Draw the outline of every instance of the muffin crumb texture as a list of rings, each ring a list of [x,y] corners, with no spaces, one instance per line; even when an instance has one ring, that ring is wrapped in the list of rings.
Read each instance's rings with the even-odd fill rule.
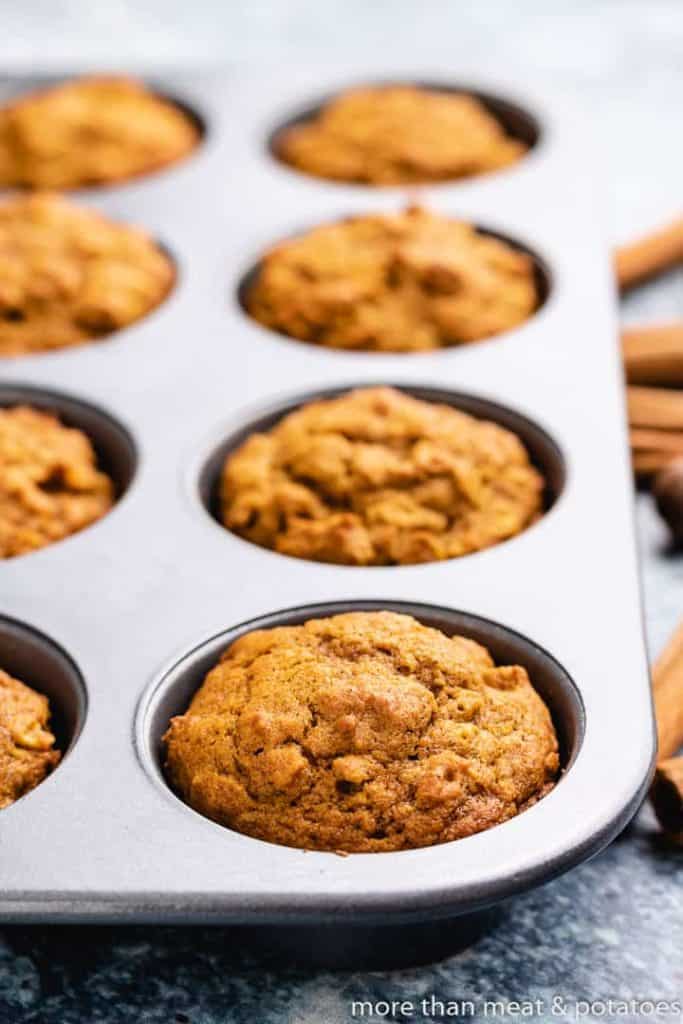
[[[527,150],[525,143],[508,135],[498,120],[473,95],[405,85],[351,89],[324,105],[314,116],[285,129],[275,138],[274,150],[281,160],[302,171],[321,178],[375,185],[415,184],[456,179],[500,169],[518,161]]]
[[[110,478],[98,469],[95,452],[89,439],[82,431],[64,426],[54,415],[26,406],[0,408],[0,558],[8,558],[35,550],[74,533],[103,516],[112,507],[114,487]]]
[[[542,514],[544,483],[517,435],[504,428],[445,405],[422,401],[390,388],[371,388],[308,404],[289,414],[268,432],[252,434],[225,462],[219,491],[223,524],[251,542],[298,558],[352,565],[391,565],[435,561],[468,554],[512,537],[530,525]]]
[[[48,699],[0,669],[0,809],[5,808],[38,785],[50,773],[60,760],[60,753],[54,749],[55,738],[49,727],[50,712]]]
[[[115,223],[48,193],[10,199],[0,204],[0,356],[14,356],[64,348],[102,337],[143,317],[163,300],[174,282],[174,268],[167,256],[140,229]]]
[[[477,642],[424,626],[410,616],[388,612],[353,612],[294,626],[255,631],[235,641],[209,673],[183,716],[174,718],[165,737],[168,777],[181,796],[200,813],[232,829],[269,842],[307,849],[353,852],[380,852],[422,847],[465,837],[510,819],[550,791],[559,773],[558,744],[549,711],[532,686],[524,668],[513,665],[496,667],[487,650]]]
[[[125,77],[92,76],[73,80],[22,96],[0,108],[0,186],[48,189],[71,189],[113,183],[157,170],[187,156],[199,143],[199,132],[195,122],[176,105],[152,92],[137,80]]]
[[[359,216],[318,227],[303,235],[278,244],[265,254],[245,295],[245,307],[257,321],[278,332],[306,342],[342,349],[404,352],[425,351],[481,340],[521,324],[533,314],[539,303],[533,258],[499,239],[478,232],[472,225],[443,217],[418,207],[411,207],[401,213]]]

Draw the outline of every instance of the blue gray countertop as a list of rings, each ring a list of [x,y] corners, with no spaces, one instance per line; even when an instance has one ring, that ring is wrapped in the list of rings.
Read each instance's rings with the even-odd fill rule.
[[[496,927],[464,952],[430,966],[376,973],[336,973],[293,966],[284,968],[246,948],[243,933],[228,929],[150,928],[8,928],[0,933],[0,1024],[125,1024],[342,1024],[354,1020],[353,1000],[369,1000],[375,1007],[362,1020],[487,1020],[485,1001],[503,1001],[496,1019],[681,1021],[674,1001],[683,999],[683,850],[666,847],[647,806],[625,833],[595,860],[507,905]],[[396,60],[405,52],[407,64],[457,62],[459,52],[487,67],[513,63],[575,92],[595,123],[603,151],[607,219],[615,243],[680,211],[683,152],[681,129],[683,8],[678,0],[577,0],[459,3],[424,0],[418,9],[406,0],[372,5],[356,0],[320,2],[268,0],[241,5],[173,0],[120,1],[102,6],[77,0],[22,4],[1,0],[0,69],[34,71],[52,68],[196,66],[231,60],[334,59],[352,48],[356,59],[390,45]],[[666,535],[646,495],[638,497],[637,508],[649,646],[656,653],[683,612],[683,557],[667,551]],[[625,322],[683,317],[683,272],[636,292],[622,305]],[[415,1011],[386,1013],[382,1000],[408,1001]],[[511,1000],[540,1000],[523,1017]]]

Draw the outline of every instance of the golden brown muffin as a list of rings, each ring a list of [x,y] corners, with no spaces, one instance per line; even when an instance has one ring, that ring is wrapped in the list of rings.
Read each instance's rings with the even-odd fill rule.
[[[389,565],[441,560],[483,549],[521,532],[538,518],[542,511],[544,483],[518,437],[507,429],[444,405],[422,401],[386,387],[354,391],[334,399],[313,402],[286,416],[267,433],[253,434],[225,460],[220,485],[221,514],[225,526],[252,542],[299,558],[354,565]]]
[[[473,226],[413,207],[401,213],[360,216],[315,228],[306,234],[279,244],[266,253],[246,291],[245,304],[249,314],[266,326],[297,339],[333,348],[403,352],[422,351],[480,340],[512,328],[529,318],[539,304],[532,257],[493,237],[480,234]]]
[[[58,763],[61,755],[54,748],[55,738],[49,728],[50,711],[47,699],[0,669],[0,809],[6,807],[37,786]]]
[[[207,676],[184,715],[172,719],[165,737],[169,780],[183,798],[199,812],[230,828],[270,842],[307,849],[372,852],[421,847],[465,837],[511,818],[550,791],[559,771],[558,745],[550,714],[521,666],[495,667],[488,650],[471,640],[423,626],[410,616],[386,612],[356,612],[247,634],[232,644]]]
[[[284,130],[275,138],[274,150],[281,160],[306,173],[327,179],[377,185],[399,185],[451,180],[499,169],[519,160],[527,148],[524,143],[507,135],[499,121],[489,113],[483,104],[471,95],[413,86],[397,85],[363,88],[345,92],[331,101],[312,117]]]
[[[162,301],[174,282],[173,264],[145,233],[134,227],[116,224],[91,211],[73,205],[53,194],[36,194],[0,202],[0,357],[64,348],[102,337],[143,317]]]
[[[98,470],[95,452],[88,437],[81,430],[65,427],[54,415],[26,406],[0,408],[0,558],[8,558],[30,552],[75,533],[103,516],[113,505],[114,489],[110,477]]]
[[[148,90],[143,83],[127,77],[93,77],[77,79],[30,93],[0,108],[0,186],[57,189],[70,189],[116,182],[154,171],[184,158],[197,146],[200,137],[197,125],[179,107]]]

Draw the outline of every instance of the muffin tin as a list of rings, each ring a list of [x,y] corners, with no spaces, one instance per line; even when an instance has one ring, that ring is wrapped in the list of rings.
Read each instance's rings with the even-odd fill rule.
[[[0,405],[22,399],[52,408],[89,433],[119,486],[119,501],[105,518],[77,535],[36,553],[0,563],[0,664],[51,696],[66,757],[51,778],[1,814],[0,915],[4,921],[207,922],[350,925],[369,935],[369,925],[437,920],[474,911],[550,878],[598,851],[622,829],[641,801],[652,767],[654,736],[641,617],[612,275],[594,185],[594,164],[575,115],[542,95],[461,74],[468,87],[528,113],[539,140],[519,165],[475,179],[408,190],[329,183],[298,173],[273,159],[269,142],[278,126],[339,87],[386,78],[462,85],[448,76],[356,68],[332,73],[301,69],[174,78],[155,84],[193,109],[207,128],[202,147],[183,163],[145,179],[74,194],[74,200],[148,229],[176,259],[179,280],[169,298],[144,320],[102,341],[70,350],[1,361]],[[181,709],[218,653],[243,630],[353,608],[393,608],[483,641],[501,660],[522,662],[551,707],[563,744],[564,775],[543,801],[503,825],[454,843],[412,851],[346,856],[283,848],[237,834],[200,817],[170,792],[163,777],[159,742],[169,716]],[[302,562],[252,545],[222,528],[211,516],[216,476],[224,453],[256,425],[266,425],[311,396],[383,382],[495,419],[519,432],[548,480],[548,512],[535,526],[508,542],[458,560],[413,566],[360,568]],[[546,269],[547,301],[525,325],[486,342],[425,354],[352,353],[319,348],[281,337],[249,319],[239,301],[240,284],[267,245],[313,224],[357,213],[392,210],[415,198],[444,214],[468,219],[527,246]],[[36,83],[15,80],[4,84],[4,96]]]

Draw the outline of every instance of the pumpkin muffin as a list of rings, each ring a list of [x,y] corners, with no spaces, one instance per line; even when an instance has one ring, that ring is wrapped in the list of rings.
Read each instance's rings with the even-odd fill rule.
[[[10,199],[0,204],[0,356],[14,356],[63,348],[100,338],[145,316],[163,300],[174,282],[174,269],[169,259],[144,232],[133,227],[114,223],[87,209],[77,207],[55,195],[45,193]]]
[[[220,483],[220,508],[223,524],[251,542],[294,557],[352,565],[392,565],[441,560],[480,550],[520,533],[542,514],[544,483],[518,437],[507,429],[444,405],[419,400],[389,388],[370,388],[311,403],[287,415],[268,432],[253,434],[225,460]]]
[[[157,95],[133,78],[92,76],[73,80],[24,95],[0,108],[0,186],[63,190],[112,183],[155,171],[188,155],[199,143],[199,131],[195,122],[175,104]]]
[[[38,785],[58,763],[61,755],[54,747],[55,739],[49,727],[50,712],[48,699],[0,669],[0,809],[5,808]]]
[[[514,665],[496,667],[487,650],[476,642],[426,627],[410,616],[386,612],[357,612],[249,633],[233,643],[205,679],[185,714],[172,719],[165,737],[168,777],[182,798],[202,814],[233,829],[270,842],[307,849],[355,852],[380,852],[422,847],[462,838],[512,818],[551,790],[559,771],[558,744],[549,711],[532,686],[524,668]]]
[[[0,558],[8,558],[27,553],[67,537],[99,519],[113,506],[114,489],[111,479],[97,468],[96,456],[90,441],[82,431],[64,426],[54,415],[26,406],[0,408]]]
[[[265,254],[245,292],[245,306],[250,315],[269,328],[299,340],[340,349],[403,352],[425,351],[477,341],[517,326],[530,317],[539,304],[533,258],[494,237],[480,234],[472,225],[443,217],[413,206],[402,213],[366,215],[320,226],[301,236],[280,243]]]
[[[518,161],[528,148],[524,143],[507,135],[499,121],[472,95],[408,85],[394,85],[354,89],[340,94],[312,116],[280,132],[274,142],[274,151],[282,161],[313,176],[346,182],[376,185],[402,185],[452,180],[500,169]]]

